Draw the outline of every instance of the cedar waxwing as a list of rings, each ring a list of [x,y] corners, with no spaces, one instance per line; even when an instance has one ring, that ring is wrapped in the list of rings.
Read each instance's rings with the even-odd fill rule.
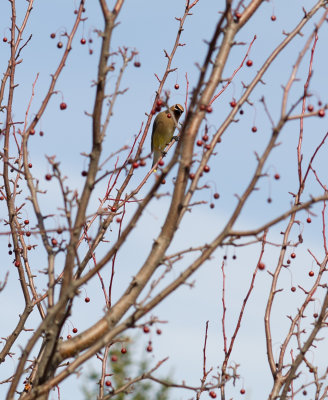
[[[164,151],[165,147],[171,142],[177,123],[180,117],[184,111],[184,108],[180,104],[176,104],[167,110],[159,113],[156,117],[153,124],[152,136],[151,141],[151,149],[154,153],[153,160],[153,166],[155,165],[161,156],[165,154]]]

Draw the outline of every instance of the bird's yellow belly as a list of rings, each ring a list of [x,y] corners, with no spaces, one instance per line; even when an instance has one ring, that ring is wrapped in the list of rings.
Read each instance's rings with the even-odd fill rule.
[[[171,142],[173,135],[174,130],[170,129],[165,129],[158,128],[156,134],[153,139],[153,145],[154,149],[164,151],[165,147]]]

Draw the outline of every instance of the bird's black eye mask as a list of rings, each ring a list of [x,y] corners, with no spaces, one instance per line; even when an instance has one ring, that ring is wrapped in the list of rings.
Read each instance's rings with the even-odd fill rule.
[[[176,106],[175,109],[176,112],[181,115],[183,112],[183,110],[179,107]]]

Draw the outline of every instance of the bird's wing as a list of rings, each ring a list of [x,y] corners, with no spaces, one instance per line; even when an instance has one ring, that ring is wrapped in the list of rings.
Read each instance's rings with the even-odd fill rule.
[[[154,132],[155,132],[158,120],[157,117],[156,117],[153,124],[152,134],[151,141],[151,152],[153,152],[153,140]]]
[[[153,153],[154,149],[154,134],[157,128],[159,128],[159,126],[163,123],[160,120],[160,118],[158,118],[161,114],[160,112],[156,117],[153,124],[152,134],[151,141],[151,150]]]

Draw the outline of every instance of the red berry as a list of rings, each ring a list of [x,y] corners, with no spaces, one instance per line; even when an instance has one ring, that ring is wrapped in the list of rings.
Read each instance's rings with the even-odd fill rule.
[[[93,43],[93,41],[91,37],[88,41],[89,43]]]
[[[253,133],[257,132],[257,127],[255,126],[252,127],[252,132],[255,132]]]
[[[61,41],[57,43],[57,46],[59,49],[63,47],[63,43]]]
[[[253,65],[253,61],[249,59],[248,59],[246,63],[247,66],[250,67]]]
[[[296,258],[296,254],[295,253],[291,253],[291,257],[292,259]]]
[[[85,297],[85,301],[86,303],[90,302],[90,298],[89,297]]]
[[[143,328],[143,332],[145,333],[149,333],[150,331],[150,329],[146,324]]]
[[[50,181],[52,179],[52,175],[50,174],[46,174],[45,177],[46,180]]]
[[[320,109],[318,112],[318,116],[322,118],[323,117],[325,116],[325,110],[324,109]]]
[[[106,379],[105,384],[108,388],[109,387],[112,385],[111,381],[107,380]]]
[[[139,164],[141,167],[145,166],[146,165],[146,161],[145,160],[141,160]]]
[[[314,313],[313,316],[315,318],[319,317],[318,316],[318,313]]]
[[[114,206],[112,206],[111,209],[112,212],[116,212],[117,210],[118,209]]]
[[[122,219],[119,217],[117,217],[116,220],[117,223],[121,223]]]
[[[19,267],[20,265],[20,263],[17,259],[14,264],[16,266],[14,267]]]
[[[241,394],[245,394],[245,389],[241,389],[240,392]]]
[[[276,16],[274,15],[272,15],[271,18],[272,21],[276,21]]]
[[[61,102],[63,103],[60,103],[60,108],[61,110],[65,110],[67,108],[67,104],[65,102]]]
[[[277,172],[274,176],[275,179],[278,180],[280,179],[280,176]]]
[[[164,179],[162,179],[161,184],[164,184],[162,185],[166,184],[166,180]]]
[[[54,237],[53,239],[52,237],[51,242],[53,246],[57,246],[58,243],[56,239]]]
[[[50,36],[53,40],[56,36],[56,34],[55,33],[51,33]]]
[[[138,162],[134,162],[132,165],[134,169],[138,168],[139,167],[139,163]]]
[[[149,352],[152,352],[153,349],[151,345],[148,345],[146,349],[148,353]]]
[[[139,61],[135,61],[134,64],[135,67],[138,68],[142,65],[141,64]]]
[[[78,331],[78,329],[77,328],[73,328],[72,332],[73,330],[73,333],[77,333]]]
[[[235,100],[233,100],[229,103],[232,108],[234,108],[236,105],[237,104]]]
[[[207,105],[209,106],[206,106],[206,112],[208,113],[212,113],[213,109],[211,105]]]
[[[202,103],[199,107],[201,111],[205,111],[206,110],[206,106],[203,104]]]
[[[271,203],[272,201],[271,197],[270,199],[269,197],[267,200],[268,203]]]
[[[307,108],[307,109],[309,112],[313,112],[314,108],[314,106],[310,104],[309,104]]]
[[[157,106],[161,107],[163,104],[163,100],[159,98],[156,103],[157,105]]]
[[[27,219],[25,220],[24,221],[25,226],[26,225],[29,224],[29,220]]]
[[[111,361],[114,362],[115,362],[119,359],[118,358],[116,355],[112,355],[111,357]]]
[[[260,270],[264,270],[265,268],[265,264],[261,262],[258,264],[258,269]]]
[[[80,41],[81,44],[84,45],[86,44],[86,39],[84,38],[83,37]]]
[[[122,354],[126,354],[127,353],[127,349],[124,347],[122,347],[121,352]]]
[[[214,193],[213,197],[215,198],[213,199],[219,199],[220,196],[219,193]]]
[[[322,103],[319,99],[318,104],[318,106],[321,107],[322,105]]]
[[[35,130],[36,129],[32,128],[29,133],[31,134],[29,135],[34,135],[35,134]]]
[[[207,165],[205,165],[203,171],[204,169],[204,172],[208,173],[210,171],[210,167]]]
[[[304,396],[307,395],[307,391],[305,390],[304,389],[302,393]]]
[[[29,163],[28,166],[30,168],[32,168],[32,163]]]
[[[311,223],[312,221],[310,217],[308,217],[306,221],[308,222],[306,223]]]
[[[189,176],[189,177],[192,181],[195,177],[195,174],[194,173],[190,173]]]
[[[89,54],[92,55],[93,54],[93,50],[91,49],[89,49]]]
[[[3,201],[4,200],[4,196],[0,196],[0,200]]]
[[[215,392],[214,391],[210,391],[209,394],[210,397],[212,398],[216,398],[217,396]]]
[[[244,114],[244,111],[242,109],[238,112],[242,115]]]
[[[29,231],[27,231],[26,234],[27,237],[30,237],[31,236],[31,232]]]
[[[197,140],[196,145],[200,147],[203,145],[203,141],[201,140]]]
[[[202,140],[205,142],[208,141],[209,137],[207,134],[205,134],[202,136]]]
[[[58,228],[56,232],[58,233],[56,234],[61,234],[63,232],[62,228]]]
[[[296,287],[294,286],[292,286],[291,289],[292,292],[295,292],[296,291]]]
[[[161,335],[162,333],[161,329],[157,329],[156,332],[158,335]]]
[[[174,88],[177,90],[179,89],[179,84],[175,84]]]
[[[167,118],[171,118],[171,114],[169,112],[167,115]]]
[[[234,14],[236,19],[239,20],[241,17],[241,13],[239,12],[235,12],[235,14]]]
[[[159,166],[164,166],[165,163],[163,159],[161,159],[158,163]]]
[[[71,339],[71,335],[67,335],[67,339]]]
[[[7,37],[3,37],[3,42],[7,42],[8,38],[7,40]]]
[[[45,134],[44,133],[43,131],[40,131],[39,134],[41,137]]]
[[[310,277],[313,277],[314,275],[314,271],[310,271],[309,274]]]
[[[27,247],[28,250],[31,250],[32,248],[31,244],[30,246],[29,244]]]

